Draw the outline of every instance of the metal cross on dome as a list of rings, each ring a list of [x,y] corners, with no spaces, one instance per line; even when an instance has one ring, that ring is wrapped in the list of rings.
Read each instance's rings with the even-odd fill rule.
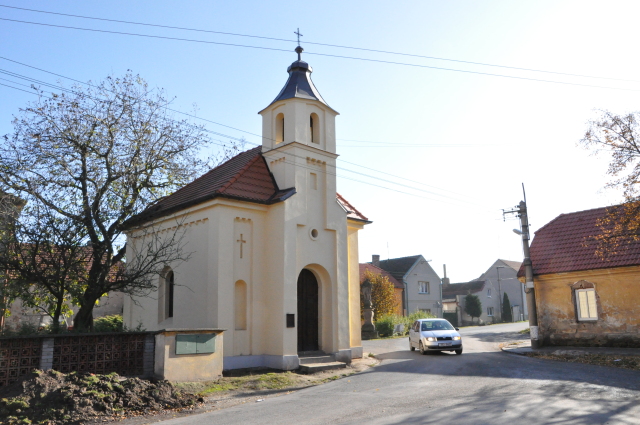
[[[298,61],[301,61],[301,54],[303,50],[303,49],[300,45],[300,36],[304,36],[299,32],[299,27],[296,32],[293,33],[297,35],[297,37],[298,45],[295,50],[295,51],[298,55]]]
[[[299,47],[300,44],[300,37],[303,36],[299,31],[299,29],[298,27],[296,32],[293,33],[297,35],[297,43]]]

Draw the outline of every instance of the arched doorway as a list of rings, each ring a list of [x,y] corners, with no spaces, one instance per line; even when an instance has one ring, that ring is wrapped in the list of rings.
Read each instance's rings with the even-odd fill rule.
[[[297,286],[298,308],[298,352],[311,351],[315,351],[319,349],[318,339],[319,335],[319,310],[318,283],[314,274],[309,270],[303,269],[298,278]]]

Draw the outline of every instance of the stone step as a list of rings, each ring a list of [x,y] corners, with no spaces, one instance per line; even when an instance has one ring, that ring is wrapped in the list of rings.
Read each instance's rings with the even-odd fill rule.
[[[302,365],[322,363],[328,363],[335,362],[335,359],[333,355],[328,355],[323,353],[316,355],[311,355],[299,356],[299,363]]]
[[[333,361],[331,362],[323,363],[301,364],[299,369],[301,373],[311,374],[328,370],[332,370],[337,369],[346,368],[347,364],[342,362],[337,362]]]

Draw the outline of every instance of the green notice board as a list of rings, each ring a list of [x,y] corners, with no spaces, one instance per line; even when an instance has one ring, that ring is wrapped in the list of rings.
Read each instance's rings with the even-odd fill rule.
[[[215,342],[216,334],[184,334],[182,335],[176,335],[176,355],[185,354],[200,354],[215,353]]]

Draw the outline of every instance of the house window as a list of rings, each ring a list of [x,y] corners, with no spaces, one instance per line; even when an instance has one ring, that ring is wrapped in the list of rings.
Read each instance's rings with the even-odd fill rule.
[[[173,317],[174,309],[174,296],[175,278],[174,273],[168,266],[163,272],[160,277],[158,288],[158,324],[169,318]]]
[[[598,321],[597,311],[596,294],[594,288],[588,288],[586,289],[578,289],[575,291],[576,295],[576,299],[578,318],[579,321]]]
[[[490,287],[487,291],[487,296],[490,297],[491,297],[491,291]]]
[[[494,315],[494,308],[492,307],[488,307],[487,310],[487,315],[491,317],[492,316]]]
[[[235,317],[235,330],[247,330],[247,286],[244,281],[240,280],[235,283],[234,309]]]
[[[276,117],[276,143],[280,143],[284,141],[284,115],[283,113],[279,113]]]
[[[431,314],[431,309],[417,309],[421,312]]]
[[[429,282],[418,282],[419,289],[419,293],[429,294]]]
[[[319,120],[318,115],[314,113],[313,112],[310,116],[310,138],[312,143],[316,143],[317,145],[320,141],[319,130],[319,124],[318,126]]]

